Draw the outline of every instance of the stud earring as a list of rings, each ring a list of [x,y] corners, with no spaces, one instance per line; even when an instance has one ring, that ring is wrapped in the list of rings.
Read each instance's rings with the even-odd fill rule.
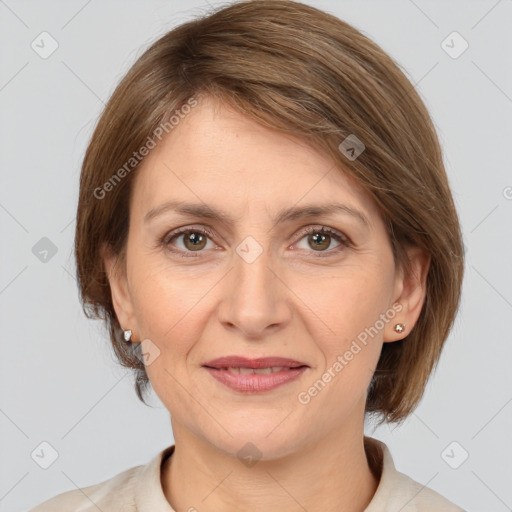
[[[405,328],[405,324],[399,324],[401,323],[394,325],[394,330],[399,333],[403,332]]]
[[[124,330],[124,340],[127,342],[129,342],[131,338],[132,334],[132,331],[130,330]]]

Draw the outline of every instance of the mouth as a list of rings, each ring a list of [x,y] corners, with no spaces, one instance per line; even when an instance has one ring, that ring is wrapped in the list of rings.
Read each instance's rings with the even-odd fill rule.
[[[206,368],[209,368],[213,370],[224,371],[228,371],[234,374],[240,374],[244,375],[257,374],[263,375],[285,371],[289,371],[293,369],[299,368],[303,368],[303,366],[295,367],[286,367],[278,366],[262,368],[231,367],[223,367],[219,368],[206,366]]]
[[[296,379],[309,368],[308,364],[287,358],[277,357],[269,357],[254,359],[250,359],[239,356],[229,356],[206,362],[203,366],[216,380],[233,390],[244,393],[258,393],[272,390]]]
[[[221,369],[223,370],[230,369],[234,371],[239,370],[264,370],[264,373],[270,373],[280,371],[284,369],[292,369],[302,367],[309,367],[306,363],[287,358],[275,356],[258,358],[252,359],[241,356],[228,356],[215,359],[203,364],[203,366],[215,369]]]

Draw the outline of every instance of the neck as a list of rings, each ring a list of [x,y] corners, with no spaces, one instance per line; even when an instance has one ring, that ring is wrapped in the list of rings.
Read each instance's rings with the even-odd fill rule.
[[[298,450],[285,457],[272,460],[260,460],[252,466],[246,466],[238,459],[197,437],[181,425],[173,423],[173,430],[176,442],[173,454],[167,459],[162,472],[162,484],[166,498],[176,511],[189,510],[234,512],[257,509],[269,512],[288,510],[301,510],[329,512],[363,512],[370,502],[378,486],[378,474],[369,466],[364,446],[364,436],[362,426],[357,436],[334,431],[329,435],[310,442],[303,442]]]

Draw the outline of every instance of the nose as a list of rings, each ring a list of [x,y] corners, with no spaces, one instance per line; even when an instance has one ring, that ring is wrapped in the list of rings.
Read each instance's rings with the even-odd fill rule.
[[[291,292],[287,287],[274,268],[276,267],[271,260],[270,251],[263,250],[256,258],[246,256],[242,246],[233,257],[233,267],[226,278],[225,287],[218,310],[219,321],[229,330],[237,330],[247,339],[260,340],[270,333],[285,328],[292,318],[290,299]]]

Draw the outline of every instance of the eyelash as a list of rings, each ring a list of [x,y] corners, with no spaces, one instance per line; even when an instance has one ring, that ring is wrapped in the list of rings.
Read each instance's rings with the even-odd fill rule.
[[[332,253],[336,254],[345,248],[349,247],[352,245],[350,241],[346,236],[334,229],[324,226],[311,226],[301,231],[298,235],[299,237],[298,242],[307,235],[312,233],[327,234],[336,239],[341,245],[336,249],[325,251],[312,251],[317,253],[316,257],[332,257]],[[197,257],[199,256],[192,255],[194,251],[184,251],[169,248],[170,242],[181,235],[193,233],[199,233],[210,238],[214,238],[215,236],[213,232],[207,228],[202,227],[196,228],[190,227],[186,227],[167,233],[162,237],[160,239],[159,243],[165,247],[165,248],[181,257],[187,258],[192,257]],[[322,254],[322,252],[327,252],[327,255]]]

